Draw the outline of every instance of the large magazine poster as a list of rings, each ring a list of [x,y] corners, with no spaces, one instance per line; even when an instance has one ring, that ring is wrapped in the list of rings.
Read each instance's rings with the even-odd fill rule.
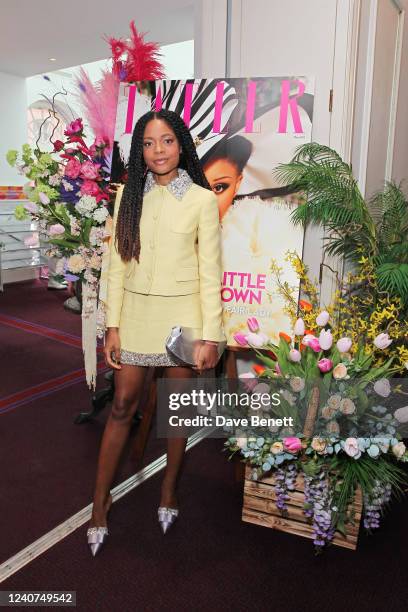
[[[128,159],[133,128],[138,118],[149,110],[170,109],[180,114],[191,131],[205,174],[218,200],[222,233],[222,252],[223,270],[221,291],[223,306],[224,327],[229,346],[237,346],[233,334],[247,330],[247,319],[253,316],[257,318],[263,332],[277,342],[279,332],[290,332],[290,322],[283,310],[283,303],[276,290],[276,280],[271,271],[271,262],[277,264],[282,270],[281,280],[294,287],[298,286],[298,279],[286,259],[287,252],[297,252],[301,257],[303,246],[303,229],[291,222],[290,215],[298,201],[292,187],[278,183],[274,170],[278,164],[290,161],[297,146],[311,140],[314,93],[314,79],[303,76],[286,76],[282,77],[263,77],[145,81],[130,85],[122,83],[118,103],[111,181],[120,182],[126,179],[126,164]]]

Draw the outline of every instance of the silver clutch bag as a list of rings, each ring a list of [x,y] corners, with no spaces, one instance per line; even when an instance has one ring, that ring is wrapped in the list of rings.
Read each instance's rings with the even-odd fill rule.
[[[170,356],[172,357],[181,364],[192,366],[196,366],[198,351],[203,342],[196,329],[182,326],[176,326],[171,329],[171,331],[166,341],[166,349]],[[220,358],[226,346],[226,340],[218,343],[217,349],[218,351],[218,357]]]

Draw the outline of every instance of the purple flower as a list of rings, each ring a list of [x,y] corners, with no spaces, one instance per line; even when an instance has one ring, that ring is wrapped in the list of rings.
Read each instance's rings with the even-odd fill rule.
[[[81,181],[76,180],[64,177],[60,185],[60,197],[63,202],[69,203],[76,204],[81,196],[77,194],[80,190],[81,185]]]

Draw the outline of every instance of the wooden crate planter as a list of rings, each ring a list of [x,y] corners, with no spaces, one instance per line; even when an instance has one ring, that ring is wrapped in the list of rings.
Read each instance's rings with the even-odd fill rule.
[[[267,476],[255,481],[249,478],[252,470],[247,464],[245,473],[242,520],[251,523],[308,538],[313,539],[312,526],[303,512],[304,494],[304,483],[302,475],[297,477],[295,490],[289,493],[287,517],[283,517],[275,503],[276,497],[274,485],[275,483],[274,476]],[[332,544],[354,550],[356,549],[362,509],[362,498],[361,491],[357,490],[353,503],[354,515],[354,523],[347,523],[347,537],[337,532],[333,539]]]

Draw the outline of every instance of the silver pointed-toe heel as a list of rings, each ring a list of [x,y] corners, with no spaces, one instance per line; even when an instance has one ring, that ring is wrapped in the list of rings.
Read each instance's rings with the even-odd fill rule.
[[[158,507],[158,520],[164,535],[175,521],[179,514],[179,510],[175,508],[165,507]]]
[[[87,531],[87,536],[88,542],[91,552],[94,557],[100,550],[105,542],[109,532],[107,527],[90,527]]]

